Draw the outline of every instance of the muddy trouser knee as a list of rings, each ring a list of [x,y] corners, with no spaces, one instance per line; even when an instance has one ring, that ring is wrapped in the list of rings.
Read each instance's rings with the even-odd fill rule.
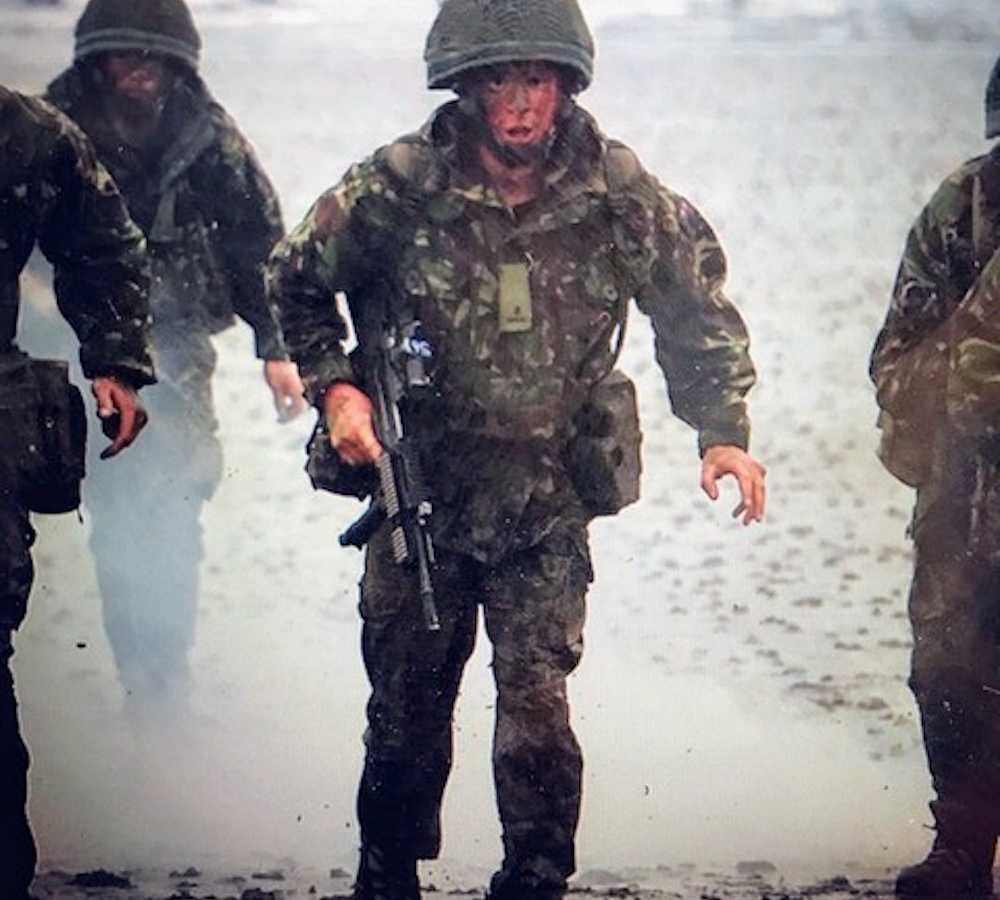
[[[914,640],[910,684],[919,708],[928,763],[937,797],[934,807],[940,825],[943,818],[960,821],[980,831],[996,833],[1000,830],[1000,659],[1000,572],[961,553],[945,554],[917,546],[915,576],[910,593],[909,608]]]
[[[27,779],[29,755],[20,733],[11,662],[13,651],[12,634],[23,618],[33,577],[30,548],[34,535],[25,510],[6,486],[0,486],[0,574],[3,583],[0,589],[0,897],[24,897],[33,877],[36,863],[36,849],[27,818]]]
[[[374,538],[367,551],[360,606],[363,619],[362,650],[371,689],[367,710],[366,757],[357,800],[362,845],[376,846],[398,861],[436,858],[441,842],[440,815],[441,801],[452,762],[452,717],[462,672],[474,646],[477,615],[474,598],[462,592],[462,559],[439,552],[434,584],[441,629],[432,633],[425,628],[413,573],[396,565],[391,558],[385,527]]]
[[[493,666],[498,695],[493,757],[495,783],[502,827],[505,856],[502,869],[494,877],[491,891],[502,896],[529,896],[533,893],[561,893],[575,868],[575,837],[581,801],[582,753],[570,726],[566,681],[582,656],[586,590],[591,576],[584,541],[555,537],[512,558],[504,566],[491,571],[484,581],[484,606],[487,631],[494,647]]]

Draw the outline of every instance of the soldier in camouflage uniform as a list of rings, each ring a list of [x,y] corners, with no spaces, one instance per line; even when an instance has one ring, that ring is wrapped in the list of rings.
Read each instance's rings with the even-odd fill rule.
[[[28,752],[20,736],[10,659],[13,653],[12,634],[24,618],[33,576],[30,548],[34,539],[25,488],[35,469],[30,425],[37,412],[25,396],[25,373],[30,361],[14,344],[19,306],[19,276],[36,241],[55,268],[55,286],[59,308],[78,336],[83,373],[92,380],[100,416],[115,439],[102,455],[113,456],[132,442],[146,419],[135,390],[154,381],[146,334],[148,275],[142,250],[142,234],[130,220],[113,182],[78,129],[49,106],[0,87],[0,421],[0,544],[0,787],[0,895],[7,900],[26,900],[37,856],[26,816]]]
[[[933,847],[926,860],[900,872],[896,892],[904,896],[979,897],[992,895],[992,871],[1000,822],[1000,622],[996,600],[1000,577],[1000,401],[1000,332],[995,321],[1000,285],[1000,151],[1000,146],[967,162],[943,182],[917,219],[908,237],[885,324],[877,339],[871,362],[883,427],[883,459],[892,472],[918,490],[912,528],[915,549],[915,573],[908,602],[914,638],[910,684],[920,710],[926,754],[937,798],[930,804],[937,826]],[[1000,61],[990,79],[986,102],[988,139],[1000,136]]]
[[[433,493],[434,584],[441,630],[426,631],[414,573],[393,563],[386,526],[369,542],[361,591],[363,657],[371,684],[365,762],[358,798],[362,855],[355,892],[358,900],[410,900],[420,897],[416,862],[439,854],[441,799],[451,764],[452,716],[462,670],[473,649],[479,606],[492,644],[497,700],[493,763],[506,858],[489,885],[493,900],[554,900],[563,896],[575,863],[574,840],[581,794],[582,754],[570,726],[565,682],[582,657],[586,591],[592,576],[587,536],[589,513],[566,463],[575,415],[614,358],[612,337],[623,306],[633,296],[655,326],[657,359],[667,378],[674,411],[698,430],[705,491],[715,499],[722,474],[739,478],[746,524],[764,515],[764,471],[747,453],[749,426],[744,398],[755,380],[744,323],[723,292],[726,263],[714,233],[694,207],[646,172],[630,149],[605,137],[573,97],[591,81],[594,45],[576,0],[445,0],[427,40],[429,88],[453,88],[460,98],[439,108],[422,129],[378,150],[324,194],[273,255],[267,279],[289,347],[341,460],[356,467],[373,462],[383,452],[373,428],[363,355],[345,356],[346,328],[333,303],[334,292],[345,291],[362,350],[374,340],[365,319],[383,291],[418,316],[434,349],[435,398],[425,418],[436,426],[424,436],[424,463]]]
[[[77,23],[74,65],[49,85],[47,98],[82,126],[123,192],[133,217],[146,234],[152,266],[152,339],[160,383],[149,392],[148,403],[158,425],[130,461],[135,489],[127,494],[92,483],[86,501],[95,525],[92,543],[105,610],[105,625],[125,689],[132,697],[182,696],[188,680],[187,654],[193,642],[203,540],[199,514],[220,483],[223,462],[210,383],[217,360],[210,336],[234,324],[234,312],[251,326],[280,417],[289,418],[303,408],[302,386],[264,294],[262,264],[283,230],[277,197],[248,142],[197,75],[201,39],[184,0],[91,0]],[[142,566],[122,562],[116,550],[121,532],[101,527],[109,519],[121,524],[131,540],[142,542],[134,557]]]

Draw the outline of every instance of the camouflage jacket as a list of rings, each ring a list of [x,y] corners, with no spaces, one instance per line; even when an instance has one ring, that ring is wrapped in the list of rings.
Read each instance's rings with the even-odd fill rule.
[[[109,374],[118,375],[137,387],[154,381],[148,347],[147,268],[141,233],[129,218],[121,198],[106,170],[99,164],[88,141],[72,123],[48,105],[0,86],[0,349],[8,349],[15,341],[20,299],[19,277],[36,242],[54,267],[58,307],[79,338],[82,369],[88,378]]]
[[[969,160],[943,182],[916,220],[908,236],[886,320],[877,338],[870,363],[880,409],[901,421],[909,420],[922,448],[924,476],[914,483],[920,488],[914,525],[918,542],[926,535],[931,544],[951,543],[956,535],[968,546],[1000,549],[1000,520],[995,513],[1000,486],[996,463],[1000,460],[1000,401],[989,386],[996,372],[985,373],[979,386],[962,377],[955,365],[961,354],[1000,342],[992,311],[1000,267],[1000,145],[989,154]],[[979,354],[986,366],[991,361]]]
[[[918,217],[908,235],[886,320],[877,338],[871,358],[870,373],[877,388],[880,408],[903,415],[926,386],[920,382],[934,364],[921,360],[922,366],[909,364],[911,352],[933,334],[946,325],[1000,242],[1000,147],[988,155],[971,159],[945,180]],[[946,340],[938,341],[938,352],[946,352]]]
[[[375,152],[320,198],[297,229],[274,250],[267,280],[290,348],[315,403],[334,381],[365,382],[344,351],[346,328],[333,303],[334,292],[345,291],[360,343],[365,344],[365,315],[374,292],[385,290],[421,318],[436,352],[435,384],[442,397],[433,420],[441,426],[432,467],[437,542],[485,560],[538,541],[559,518],[579,514],[563,460],[573,416],[612,358],[611,339],[622,306],[631,296],[652,320],[656,335],[656,358],[666,376],[674,412],[698,429],[701,449],[718,444],[747,445],[749,428],[744,398],[755,380],[744,323],[723,292],[726,262],[710,226],[688,202],[659,184],[624,146],[606,140],[588,114],[578,108],[562,126],[550,156],[542,196],[512,211],[488,185],[473,159],[462,114],[453,102],[439,109],[423,129]],[[526,328],[501,328],[501,284],[505,264],[528,272],[532,308]],[[612,152],[619,158],[613,176],[608,165]]]
[[[152,313],[154,345],[161,351],[164,331],[186,335],[210,352],[207,336],[233,324],[234,311],[255,330],[257,356],[266,359],[286,359],[287,355],[273,311],[265,300],[261,265],[284,230],[277,198],[248,141],[195,75],[179,76],[166,102],[159,130],[150,147],[139,150],[122,143],[109,119],[101,94],[89,81],[93,77],[91,65],[85,62],[66,71],[48,86],[47,98],[84,128],[126,199],[132,216],[145,233],[153,267]]]

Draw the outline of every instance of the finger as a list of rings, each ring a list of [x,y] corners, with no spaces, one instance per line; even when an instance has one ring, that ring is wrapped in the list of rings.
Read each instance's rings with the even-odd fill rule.
[[[362,466],[373,461],[367,445],[360,440],[355,436],[348,440],[345,440],[338,451],[346,463],[353,466]]]
[[[759,478],[752,479],[752,501],[748,506],[743,522],[743,526],[747,526],[754,522],[761,522],[763,517],[763,507],[764,503],[763,486],[763,481]]]
[[[133,442],[136,431],[136,414],[134,405],[130,402],[122,402],[122,398],[118,397],[116,404],[119,420],[117,433],[113,441],[101,454],[102,458],[107,459],[115,456]]]
[[[753,510],[754,497],[753,488],[753,480],[744,470],[733,473],[738,480],[741,497],[741,504],[748,513]]]
[[[717,481],[718,475],[715,465],[708,465],[703,467],[701,482],[702,491],[713,501],[718,500],[719,492]]]
[[[273,396],[274,406],[278,423],[285,423],[289,421],[291,417],[289,401],[287,397],[281,396],[276,393]]]
[[[766,484],[762,478],[755,483],[756,503],[756,521],[762,522],[765,514],[766,506]]]
[[[93,382],[92,391],[97,404],[97,413],[99,417],[106,418],[114,414],[114,408],[111,397],[112,391],[111,385],[108,381],[102,380]]]

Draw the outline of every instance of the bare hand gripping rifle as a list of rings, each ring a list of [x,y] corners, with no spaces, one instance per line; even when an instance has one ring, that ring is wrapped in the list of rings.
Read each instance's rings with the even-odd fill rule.
[[[399,565],[415,568],[425,625],[428,630],[439,631],[431,572],[435,562],[430,527],[432,508],[430,489],[423,475],[418,442],[405,428],[406,408],[432,392],[432,385],[428,370],[433,357],[433,347],[424,336],[418,319],[401,326],[394,324],[382,331],[377,353],[373,354],[370,390],[374,408],[374,430],[385,452],[375,463],[378,479],[378,489],[365,513],[338,538],[342,546],[363,547],[387,519],[391,530],[391,544],[394,560]]]

